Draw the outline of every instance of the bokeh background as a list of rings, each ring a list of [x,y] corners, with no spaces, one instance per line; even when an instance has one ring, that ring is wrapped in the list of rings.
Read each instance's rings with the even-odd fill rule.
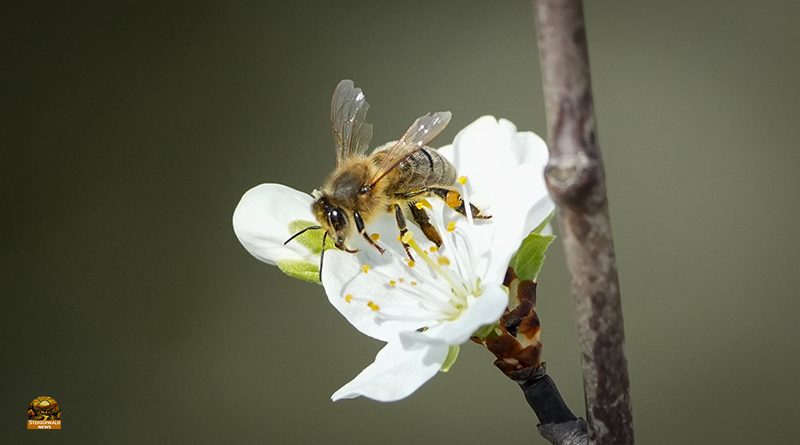
[[[329,395],[368,364],[382,345],[357,333],[327,304],[321,288],[293,280],[249,256],[232,234],[231,215],[242,193],[260,182],[279,182],[307,191],[315,188],[334,163],[328,124],[329,95],[340,78],[353,78],[367,93],[377,142],[397,137],[415,117],[431,110],[451,109],[454,121],[438,141],[445,145],[459,129],[484,113],[509,118],[521,128],[544,134],[545,122],[531,8],[527,1],[134,2],[7,4],[2,15],[2,229],[0,433],[1,443],[234,443],[544,443],[519,389],[494,368],[489,353],[469,344],[451,373],[440,375],[407,400],[386,405],[364,400],[330,403]],[[586,9],[600,141],[604,152],[621,279],[637,439],[641,444],[788,443],[795,439],[800,355],[797,347],[799,154],[800,2],[587,1]],[[569,281],[560,245],[554,246],[540,280],[539,304],[548,367],[573,410],[582,412],[581,381]],[[50,433],[24,431],[26,404],[45,393],[63,404],[64,430]]]

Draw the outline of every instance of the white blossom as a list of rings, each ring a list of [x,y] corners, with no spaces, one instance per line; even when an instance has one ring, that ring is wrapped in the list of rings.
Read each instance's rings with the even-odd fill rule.
[[[452,145],[440,148],[439,152],[453,164],[460,176],[458,186],[465,200],[491,215],[491,219],[482,220],[458,214],[437,198],[430,197],[420,203],[443,239],[443,245],[438,249],[412,221],[404,240],[411,245],[414,261],[410,260],[398,239],[398,229],[393,216],[387,213],[370,222],[366,230],[387,250],[382,254],[355,233],[348,242],[360,251],[356,254],[330,249],[325,252],[322,282],[330,302],[355,328],[367,335],[387,343],[370,365],[331,396],[334,400],[362,396],[381,401],[394,401],[408,396],[444,368],[449,367],[459,346],[482,327],[497,322],[508,304],[507,291],[502,284],[510,260],[527,234],[548,218],[554,207],[545,187],[543,172],[548,157],[545,143],[532,132],[517,132],[512,122],[485,115],[459,132]],[[304,221],[314,225],[310,210],[312,196],[278,185],[264,184],[246,193],[234,215],[234,228],[242,244],[256,257],[273,265],[289,260],[315,265],[319,252],[304,246],[282,245],[295,229],[288,228],[289,222]]]

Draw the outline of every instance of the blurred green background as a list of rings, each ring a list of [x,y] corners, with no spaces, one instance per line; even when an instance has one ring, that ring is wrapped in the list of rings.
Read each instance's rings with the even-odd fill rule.
[[[509,118],[522,130],[546,131],[531,7],[527,1],[325,2],[149,2],[8,4],[2,15],[2,273],[0,442],[234,443],[544,443],[519,389],[494,368],[490,354],[474,344],[464,347],[458,364],[403,402],[385,405],[363,400],[330,403],[329,395],[368,364],[382,345],[357,333],[327,304],[321,288],[293,280],[249,256],[232,233],[231,215],[242,193],[260,182],[279,182],[307,191],[315,188],[334,163],[328,124],[329,97],[339,79],[352,78],[368,95],[377,142],[397,137],[419,114],[449,108],[455,117],[438,142],[447,144],[459,129],[484,113]],[[640,444],[787,443],[795,438],[800,360],[797,331],[799,148],[800,2],[589,1],[586,10],[600,139],[604,152],[623,295],[636,433]],[[540,279],[539,307],[548,367],[574,411],[583,412],[580,370],[569,282],[560,245],[555,247]],[[63,406],[64,430],[50,433],[24,431],[26,404],[43,393],[55,397]]]

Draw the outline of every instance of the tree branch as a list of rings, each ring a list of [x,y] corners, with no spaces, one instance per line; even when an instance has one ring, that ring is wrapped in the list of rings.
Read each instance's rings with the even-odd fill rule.
[[[627,363],[623,348],[624,332],[618,280],[607,201],[604,170],[595,128],[586,37],[581,0],[534,0],[538,44],[547,116],[550,159],[545,175],[549,190],[557,205],[557,213],[575,300],[580,348],[582,353],[583,375],[590,443],[624,445],[633,443],[633,429]]]
[[[544,364],[532,375],[518,382],[529,404],[534,411],[539,421],[538,429],[541,435],[553,445],[586,445],[588,441],[586,422],[581,418],[577,418],[568,407],[562,398],[555,383],[547,373]]]

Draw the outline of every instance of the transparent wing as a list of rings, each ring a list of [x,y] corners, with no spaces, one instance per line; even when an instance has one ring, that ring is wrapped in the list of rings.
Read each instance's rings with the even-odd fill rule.
[[[392,146],[385,150],[386,153],[380,163],[373,178],[371,179],[370,184],[374,185],[387,174],[399,165],[402,161],[406,159],[415,152],[428,144],[442,131],[446,128],[451,118],[451,112],[442,112],[430,113],[417,119],[399,140]]]
[[[331,126],[334,139],[337,165],[355,154],[364,153],[367,149],[372,136],[372,125],[365,122],[368,106],[365,96],[360,88],[356,88],[351,80],[340,81],[334,92],[331,103]]]

